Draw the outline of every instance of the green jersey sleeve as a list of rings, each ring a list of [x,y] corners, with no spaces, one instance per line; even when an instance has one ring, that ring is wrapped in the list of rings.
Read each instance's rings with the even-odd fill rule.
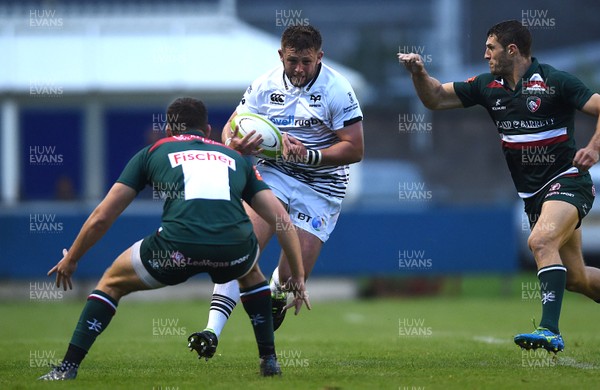
[[[146,160],[148,153],[148,146],[134,155],[127,164],[126,166],[117,180],[117,182],[124,184],[134,189],[139,193],[147,185]]]
[[[248,172],[247,181],[246,185],[242,194],[242,199],[251,205],[251,201],[255,194],[261,191],[266,189],[270,189],[268,185],[264,182],[260,174],[254,165],[251,164],[246,161],[248,168]]]
[[[558,74],[560,78],[559,85],[561,89],[561,95],[567,104],[579,110],[581,110],[594,93],[576,77],[564,71],[559,71]]]
[[[481,82],[482,76],[477,76],[471,78],[464,82],[454,82],[453,84],[455,92],[461,101],[464,107],[470,107],[480,103],[482,101],[481,92]]]

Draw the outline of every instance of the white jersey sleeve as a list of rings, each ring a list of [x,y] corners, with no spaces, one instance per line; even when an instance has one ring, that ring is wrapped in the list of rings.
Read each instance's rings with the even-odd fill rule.
[[[328,89],[328,106],[331,117],[331,130],[336,131],[356,122],[362,120],[363,115],[354,91],[347,79],[336,73],[336,77],[332,78],[330,87]]]

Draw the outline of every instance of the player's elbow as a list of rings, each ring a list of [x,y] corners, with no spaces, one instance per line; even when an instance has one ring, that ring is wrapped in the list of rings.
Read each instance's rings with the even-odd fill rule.
[[[423,104],[427,109],[432,110],[439,110],[443,109],[443,101],[441,98],[437,97],[429,97],[427,98],[421,98],[421,100]]]
[[[422,101],[423,104],[427,109],[432,110],[436,110],[440,109],[439,107],[439,103],[434,101]]]
[[[97,215],[90,220],[90,230],[101,231],[99,232],[105,231],[109,228],[111,223],[108,217],[101,215]]]
[[[350,162],[351,164],[353,163],[357,163],[363,160],[364,156],[364,147],[363,149],[362,147],[355,151],[355,152]]]
[[[87,226],[89,230],[94,231],[101,232],[105,232],[109,229],[112,224],[114,220],[113,216],[100,210],[96,209],[90,216],[87,222]]]

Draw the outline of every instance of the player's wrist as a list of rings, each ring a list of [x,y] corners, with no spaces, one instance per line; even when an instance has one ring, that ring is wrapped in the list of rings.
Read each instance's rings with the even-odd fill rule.
[[[322,154],[320,150],[307,149],[306,151],[307,151],[305,158],[305,162],[307,165],[311,165],[316,166],[321,164],[322,160]]]

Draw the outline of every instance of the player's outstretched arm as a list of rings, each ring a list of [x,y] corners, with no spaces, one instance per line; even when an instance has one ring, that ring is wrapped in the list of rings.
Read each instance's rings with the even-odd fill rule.
[[[82,227],[78,235],[69,250],[63,249],[63,258],[48,273],[49,276],[56,272],[56,283],[57,287],[63,286],[64,290],[73,288],[71,278],[77,267],[77,263],[80,259],[106,232],[117,218],[133,200],[137,194],[135,190],[121,183],[115,183],[103,200],[90,215]]]
[[[453,83],[441,83],[436,79],[430,76],[426,71],[421,55],[414,53],[398,53],[397,55],[399,60],[411,74],[414,87],[420,99],[427,108],[434,110],[438,110],[456,108],[460,108],[464,106],[455,92]]]
[[[577,151],[573,163],[574,166],[583,171],[589,170],[592,166],[598,162],[600,155],[600,95],[595,93],[586,103],[581,110],[585,113],[594,116],[597,118],[596,130],[587,146]]]
[[[274,228],[279,242],[288,259],[292,276],[290,280],[285,283],[285,287],[294,293],[295,298],[293,302],[289,307],[295,307],[295,314],[299,314],[303,302],[310,311],[311,307],[306,291],[304,283],[305,275],[302,260],[300,244],[294,225],[290,221],[289,216],[280,202],[270,190],[261,190],[251,199],[251,207],[268,223]]]
[[[235,110],[225,125],[221,134],[222,143],[241,153],[243,155],[256,155],[261,152],[260,145],[263,141],[262,136],[254,130],[251,131],[242,138],[239,138],[238,134],[239,128],[232,130],[231,125],[233,118],[238,114]]]

